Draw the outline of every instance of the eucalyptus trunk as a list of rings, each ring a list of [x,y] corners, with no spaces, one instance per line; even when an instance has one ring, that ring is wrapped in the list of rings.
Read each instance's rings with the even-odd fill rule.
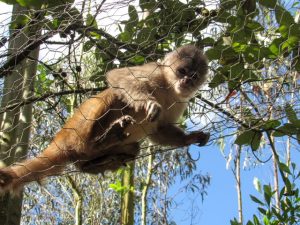
[[[17,107],[11,110],[8,110],[0,115],[0,167],[5,167],[26,157],[28,148],[32,115],[32,105],[29,104],[22,107]],[[5,108],[8,105],[21,102],[29,97],[33,96],[34,83],[34,79],[37,69],[37,61],[39,53],[39,48],[38,48],[29,53],[29,57],[16,64],[11,73],[7,75],[4,79],[3,96],[1,102],[1,108]],[[0,225],[14,225],[20,223],[22,202],[22,192],[19,196],[14,196],[7,194],[0,198]],[[23,27],[22,31],[14,30],[10,31],[9,47],[8,52],[11,57],[20,52],[24,48],[24,44],[28,42],[29,38],[37,38],[34,36],[39,35],[40,26],[39,24],[35,24],[28,27]],[[12,24],[18,17],[29,13],[22,7],[18,5],[14,5],[12,15]]]
[[[133,225],[134,223],[134,194],[132,190],[132,187],[134,187],[134,168],[135,166],[134,162],[130,162],[132,163],[128,163],[128,167],[125,171],[123,177],[123,186],[128,187],[128,191],[122,195],[121,210],[121,224],[124,225]]]

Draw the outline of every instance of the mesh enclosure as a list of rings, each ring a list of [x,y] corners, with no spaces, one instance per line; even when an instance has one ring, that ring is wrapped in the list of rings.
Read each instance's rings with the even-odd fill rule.
[[[57,160],[51,168],[51,175],[61,175],[44,180],[42,186],[32,182],[24,187],[22,215],[21,224],[70,224],[76,222],[84,224],[122,224],[126,205],[126,196],[133,192],[135,198],[130,200],[135,224],[180,224],[180,220],[171,212],[175,208],[181,209],[176,197],[178,193],[185,193],[191,205],[201,203],[207,193],[210,176],[196,168],[201,159],[196,156],[206,149],[221,149],[227,163],[236,172],[236,158],[240,157],[246,169],[269,161],[273,155],[276,163],[290,157],[291,151],[299,152],[300,128],[299,80],[300,76],[300,42],[299,1],[230,0],[210,1],[168,1],[118,1],[114,0],[102,1],[86,0],[36,1],[32,0],[9,6],[3,3],[4,10],[0,10],[0,48],[0,169],[9,166],[24,167],[29,173],[33,163],[22,164],[22,159],[38,157],[42,165]],[[109,115],[126,116],[126,104],[118,104],[114,109],[104,95],[108,89],[118,89],[107,81],[106,74],[110,71],[127,67],[126,73],[134,77],[155,75],[156,67],[146,68],[141,65],[154,63],[159,68],[167,54],[189,43],[204,52],[209,61],[208,79],[195,92],[182,115],[174,124],[188,133],[200,130],[211,135],[205,147],[185,146],[178,148],[158,145],[146,139],[153,134],[145,132],[139,140],[139,154],[116,156],[119,150],[112,156],[105,156],[104,167],[114,169],[114,173],[103,170],[97,175],[82,174],[75,165],[88,161],[84,155],[82,160],[73,160],[73,149],[90,148],[91,142],[84,142],[88,135],[100,132],[92,141],[101,143],[100,147],[119,141],[120,135],[126,140],[121,126],[114,127]],[[47,154],[39,155],[48,146],[64,151],[60,143],[73,143],[66,152],[68,159],[47,158]],[[108,124],[99,123],[103,130],[83,132],[91,124],[98,123],[104,114]],[[184,220],[193,218],[196,225],[199,218],[196,208],[183,208],[189,212]],[[51,142],[57,133],[66,131],[76,133],[71,141],[68,136],[60,136],[60,142]],[[72,115],[79,118],[75,126],[64,125]],[[131,95],[131,91],[123,89],[130,96],[129,106],[141,100]],[[11,196],[6,196],[0,209],[7,214],[4,204],[10,201]],[[174,100],[169,106],[187,103]],[[45,168],[31,173],[37,177]],[[60,172],[62,165],[61,160],[69,164]],[[118,165],[120,157],[126,165]],[[79,108],[88,102],[89,108]],[[170,191],[174,183],[177,191]],[[11,5],[16,2],[7,0]],[[240,146],[237,152],[235,146]]]

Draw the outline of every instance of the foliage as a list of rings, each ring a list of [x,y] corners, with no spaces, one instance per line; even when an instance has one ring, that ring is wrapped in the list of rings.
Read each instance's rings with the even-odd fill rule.
[[[253,215],[253,219],[247,222],[246,225],[271,225],[286,224],[293,225],[299,224],[300,218],[300,204],[299,187],[297,184],[299,181],[300,173],[297,169],[296,164],[292,163],[290,168],[283,164],[282,163],[282,168],[287,175],[286,180],[290,185],[281,188],[279,197],[280,203],[280,208],[277,208],[275,204],[275,192],[270,184],[265,185],[261,188],[259,186],[260,194],[262,195],[262,199],[256,197],[252,195],[250,196],[253,202],[254,202],[258,205],[257,208],[260,214]],[[239,225],[241,224],[235,219],[231,221],[231,225]]]
[[[234,144],[241,146],[250,166],[258,164],[257,156],[264,157],[270,152],[268,145],[273,138],[273,143],[292,141],[293,150],[298,148],[300,141],[299,75],[300,69],[299,43],[300,39],[300,25],[295,20],[295,11],[300,8],[295,4],[289,8],[275,0],[229,0],[211,1],[191,0],[186,2],[177,0],[140,0],[138,5],[131,1],[104,2],[96,1],[87,1],[59,0],[49,1],[1,0],[9,4],[18,4],[25,7],[25,11],[5,25],[12,30],[3,32],[3,38],[9,39],[31,29],[33,24],[38,24],[42,31],[40,37],[34,31],[16,55],[9,55],[5,39],[1,39],[1,45],[5,50],[1,55],[0,75],[20,62],[19,58],[27,54],[34,43],[41,47],[38,69],[34,84],[34,96],[23,104],[34,103],[34,110],[30,147],[30,155],[35,155],[44,147],[81,102],[106,86],[104,74],[109,70],[120,67],[140,65],[146,62],[155,61],[174,48],[189,43],[195,44],[204,50],[209,59],[212,75],[209,80],[209,87],[199,91],[199,95],[192,103],[180,122],[187,130],[200,128],[211,133],[212,140],[224,147],[223,155]],[[155,221],[162,221],[171,224],[171,210],[176,204],[176,198],[170,194],[169,189],[175,184],[186,193],[193,193],[203,201],[211,178],[197,171],[197,164],[186,149],[155,148],[157,149],[152,167],[153,171],[147,199],[147,219]],[[130,190],[135,193],[136,223],[140,223],[140,194],[144,188],[147,174],[147,153],[144,147],[136,163],[134,187],[126,187],[121,183],[122,173],[88,176],[71,173],[83,197],[84,210],[83,214],[84,224],[118,224],[120,213],[119,209],[121,194]],[[23,221],[28,224],[34,220],[46,223],[74,223],[74,200],[71,189],[64,178],[50,180],[43,188],[33,185],[27,188],[24,202]],[[256,215],[247,224],[276,224],[277,221],[288,224],[296,224],[298,213],[298,188],[294,165],[290,168],[281,163],[279,167],[282,173],[287,173],[288,177],[284,181],[285,186],[280,193],[280,210],[276,209],[274,203],[274,188],[269,184],[262,187],[262,199],[252,196],[252,200],[258,204],[260,215]],[[1,108],[0,112],[7,111],[19,105],[13,102],[10,108]],[[14,65],[5,67],[7,54]],[[285,152],[276,148],[281,161]],[[231,151],[228,155],[228,166],[233,155]],[[230,223],[236,225],[240,223],[236,219]],[[74,168],[70,167],[68,172],[74,172]],[[51,211],[46,206],[51,206]]]

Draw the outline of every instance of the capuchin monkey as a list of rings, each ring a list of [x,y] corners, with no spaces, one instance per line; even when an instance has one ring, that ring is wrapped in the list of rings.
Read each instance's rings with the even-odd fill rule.
[[[208,68],[207,59],[199,49],[191,45],[186,45],[166,55],[162,62],[154,62],[139,66],[115,69],[107,73],[107,81],[110,87],[97,95],[93,96],[81,104],[74,114],[57,134],[47,148],[41,153],[37,157],[0,169],[0,192],[11,191],[15,193],[27,183],[33,181],[37,181],[48,176],[60,174],[67,164],[74,163],[79,170],[86,173],[97,174],[109,170],[116,170],[130,160],[134,160],[139,152],[139,142],[146,138],[153,142],[163,146],[182,147],[197,143],[201,146],[205,145],[209,139],[209,134],[199,131],[187,134],[183,130],[176,126],[177,121],[187,107],[188,102],[205,81]]]

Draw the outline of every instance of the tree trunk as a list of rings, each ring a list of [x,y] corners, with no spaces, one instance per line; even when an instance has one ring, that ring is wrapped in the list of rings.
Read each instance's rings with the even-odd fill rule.
[[[242,224],[243,224],[243,215],[242,198],[241,179],[241,173],[240,175],[241,170],[240,165],[241,153],[242,149],[241,146],[236,146],[236,156],[235,167],[236,185],[237,190],[238,206],[238,213],[239,223]]]
[[[7,166],[23,158],[27,155],[28,145],[29,140],[32,115],[32,105],[29,104],[25,106],[7,111],[0,116],[0,167]],[[2,108],[10,104],[17,103],[33,95],[34,83],[34,79],[37,69],[37,61],[39,53],[39,49],[36,49],[29,54],[30,58],[22,61],[17,65],[15,67],[12,73],[7,76],[4,81],[3,96],[1,103]],[[13,196],[6,194],[0,198],[0,225],[12,225],[19,224],[21,216],[22,194],[18,196]],[[13,56],[24,47],[24,43],[28,42],[29,36],[31,39],[40,33],[40,25],[33,25],[23,30],[16,35],[12,35],[13,31],[11,30],[8,53]],[[23,7],[14,4],[12,15],[12,23],[20,15],[28,14]]]
[[[123,186],[127,187],[130,189],[126,193],[122,195],[121,212],[121,224],[124,225],[133,225],[134,223],[134,194],[132,190],[131,189],[134,185],[134,169],[135,165],[134,162],[130,162],[132,163],[128,163],[128,168],[125,170],[123,178]]]
[[[152,165],[154,160],[154,155],[152,152],[151,146],[149,144],[148,151],[150,154],[148,159],[147,174],[145,181],[145,183],[142,192],[141,202],[142,206],[141,208],[142,214],[141,219],[142,225],[146,225],[147,223],[147,198],[148,190],[150,187],[151,183],[151,179],[153,171]]]

